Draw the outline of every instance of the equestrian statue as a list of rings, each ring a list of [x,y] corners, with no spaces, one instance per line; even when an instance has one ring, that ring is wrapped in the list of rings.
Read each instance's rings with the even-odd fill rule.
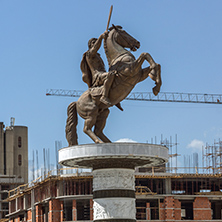
[[[78,121],[77,113],[85,120],[83,131],[96,143],[110,143],[111,141],[104,135],[103,130],[106,124],[106,120],[109,114],[109,108],[115,105],[121,110],[123,111],[120,102],[125,99],[132,90],[136,84],[144,80],[149,77],[154,81],[156,85],[153,89],[154,96],[158,94],[162,83],[161,78],[161,66],[155,62],[149,53],[142,53],[137,60],[129,50],[136,51],[140,46],[140,42],[127,33],[121,26],[112,25],[112,27],[106,30],[98,39],[94,38],[90,39],[88,43],[88,50],[83,55],[80,67],[81,68],[83,81],[88,84],[88,90],[85,91],[76,102],[72,102],[68,107],[67,112],[68,116],[66,124],[66,138],[70,146],[77,145],[78,143],[78,138],[76,128]],[[109,64],[109,71],[107,72],[103,61],[98,52],[101,46],[103,40],[105,53]],[[148,67],[142,69],[142,65],[145,60],[149,63]]]

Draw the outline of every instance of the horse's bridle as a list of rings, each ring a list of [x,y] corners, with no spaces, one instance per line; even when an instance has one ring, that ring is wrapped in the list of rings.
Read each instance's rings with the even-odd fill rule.
[[[131,49],[136,48],[138,47],[136,47],[129,42],[122,34],[117,27],[113,24],[112,23],[112,27],[119,33],[117,34],[121,34],[120,35],[130,46],[130,50],[134,51]]]

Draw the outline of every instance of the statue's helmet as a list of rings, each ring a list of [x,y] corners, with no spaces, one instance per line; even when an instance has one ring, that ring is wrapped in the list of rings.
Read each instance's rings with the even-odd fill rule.
[[[88,47],[91,48],[92,47],[92,43],[95,43],[97,40],[97,38],[91,38],[88,42]]]

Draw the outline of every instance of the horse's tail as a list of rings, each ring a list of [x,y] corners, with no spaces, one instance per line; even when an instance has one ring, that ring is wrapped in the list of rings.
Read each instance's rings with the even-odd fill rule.
[[[66,128],[65,130],[66,134],[66,138],[69,144],[69,146],[78,145],[78,139],[76,127],[78,123],[78,120],[76,106],[76,102],[73,102],[68,106],[67,111],[67,115]]]

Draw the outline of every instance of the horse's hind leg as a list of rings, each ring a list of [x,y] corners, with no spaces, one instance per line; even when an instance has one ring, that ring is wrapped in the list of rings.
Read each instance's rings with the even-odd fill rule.
[[[108,117],[109,113],[109,109],[106,109],[102,111],[97,118],[95,125],[95,127],[94,131],[97,136],[104,142],[106,143],[110,143],[111,141],[104,135],[103,130],[105,126],[107,117]]]
[[[91,131],[93,130],[91,130],[93,126],[94,126],[96,122],[96,117],[98,116],[93,116],[95,115],[91,116],[86,119],[85,118],[84,126],[84,130],[83,128],[84,133],[85,133],[96,143],[101,143],[103,142],[99,139],[97,137],[94,132]]]

